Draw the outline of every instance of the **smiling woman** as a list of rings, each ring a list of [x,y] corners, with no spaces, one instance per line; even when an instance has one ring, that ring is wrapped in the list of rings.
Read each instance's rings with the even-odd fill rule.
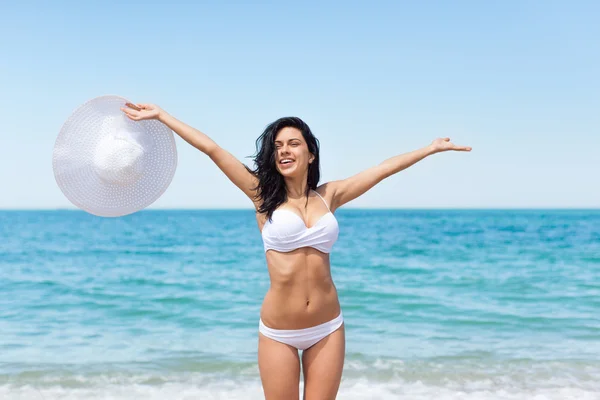
[[[301,146],[302,142],[298,137],[297,139],[298,133],[292,128],[287,127],[282,130],[282,136],[284,135],[284,131],[289,132],[292,136],[288,141],[287,146],[291,148],[296,148]],[[278,163],[283,166],[285,165],[289,165],[295,162],[295,159],[288,156],[282,155],[283,158]],[[275,143],[276,149],[279,150],[286,144],[280,140],[276,140]]]
[[[175,119],[155,105],[137,104],[136,109],[124,108],[124,112],[133,120],[158,119],[195,147],[209,156],[233,183],[250,198],[256,209],[256,220],[262,236],[270,281],[270,287],[264,298],[258,323],[258,365],[266,399],[298,399],[301,367],[304,374],[304,399],[335,399],[341,380],[345,354],[345,326],[336,288],[332,280],[329,255],[338,237],[339,227],[334,213],[337,208],[361,195],[385,178],[410,166],[429,155],[446,150],[470,151],[468,147],[455,146],[446,138],[436,139],[432,144],[421,149],[394,157],[347,179],[320,184],[319,143],[305,122],[296,117],[281,118],[270,124],[256,141],[255,170],[251,170],[201,132]]]
[[[250,172],[258,178],[257,189],[260,197],[258,211],[270,219],[274,211],[291,197],[295,199],[300,199],[304,198],[307,203],[310,190],[314,190],[320,179],[319,142],[305,122],[296,117],[287,117],[279,119],[268,125],[256,142],[257,152],[255,156],[256,170]],[[288,178],[297,179],[300,184],[295,185],[290,192],[287,182]]]

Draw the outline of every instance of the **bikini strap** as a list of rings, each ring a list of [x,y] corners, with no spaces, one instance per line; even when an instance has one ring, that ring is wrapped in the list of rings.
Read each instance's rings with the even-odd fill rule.
[[[328,209],[329,212],[331,212],[331,211],[327,203],[321,195],[315,190],[313,190],[322,200],[324,204],[325,204]]]

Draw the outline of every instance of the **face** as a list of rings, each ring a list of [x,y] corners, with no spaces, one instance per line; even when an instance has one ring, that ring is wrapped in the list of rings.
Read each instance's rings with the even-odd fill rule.
[[[313,161],[314,157],[309,151],[307,144],[300,130],[292,127],[285,127],[279,131],[275,139],[276,163],[278,171],[284,176],[292,176],[301,174],[308,170],[309,163]]]

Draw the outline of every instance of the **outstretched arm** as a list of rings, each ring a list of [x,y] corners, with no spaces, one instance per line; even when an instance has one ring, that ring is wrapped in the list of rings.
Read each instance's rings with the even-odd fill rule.
[[[150,104],[139,104],[135,105],[128,103],[128,108],[120,108],[131,120],[138,121],[148,119],[155,119],[163,123],[187,142],[210,157],[229,179],[249,197],[257,207],[257,201],[255,188],[258,182],[256,177],[248,171],[242,162],[241,162],[230,153],[221,147],[207,135],[177,119],[166,112],[156,105]]]
[[[351,177],[341,180],[331,182],[327,185],[333,192],[332,206],[336,209],[360,196],[366,192],[384,179],[413,165],[430,155],[445,151],[471,151],[471,147],[463,146],[457,146],[450,142],[450,138],[440,138],[435,140],[429,145],[420,149],[390,158],[378,165],[365,170]]]

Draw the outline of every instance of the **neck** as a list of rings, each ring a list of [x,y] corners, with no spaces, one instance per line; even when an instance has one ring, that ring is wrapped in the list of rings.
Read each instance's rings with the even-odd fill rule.
[[[306,175],[299,179],[295,179],[291,178],[288,180],[286,180],[287,195],[289,199],[296,200],[306,197],[306,192],[308,188],[307,181],[307,177]]]

